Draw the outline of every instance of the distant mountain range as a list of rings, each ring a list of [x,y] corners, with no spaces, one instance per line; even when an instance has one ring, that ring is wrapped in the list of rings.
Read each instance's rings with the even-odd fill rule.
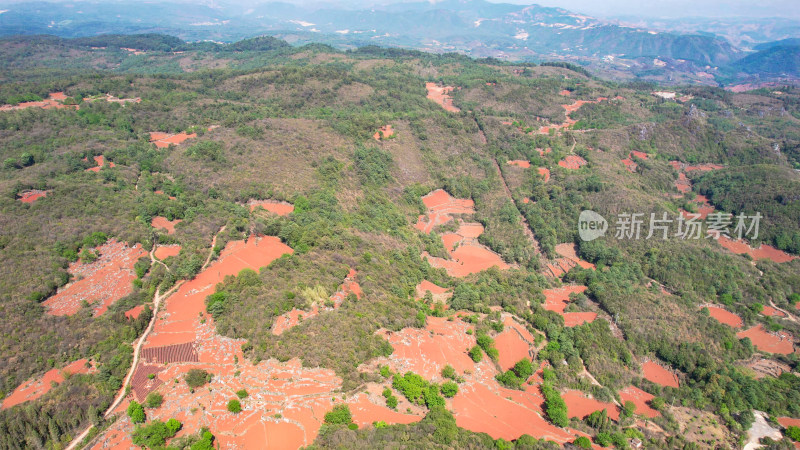
[[[741,69],[734,64],[749,54],[713,32],[666,32],[599,19],[557,8],[491,3],[480,0],[445,0],[437,3],[425,2],[396,3],[367,9],[349,9],[342,7],[307,8],[287,3],[273,2],[250,7],[212,3],[207,5],[187,4],[178,2],[148,3],[119,2],[115,3],[62,3],[32,2],[0,5],[0,35],[33,34],[51,34],[63,37],[74,37],[113,33],[159,33],[172,35],[188,41],[208,40],[227,43],[262,34],[273,35],[295,45],[316,42],[347,48],[374,45],[411,48],[434,52],[458,52],[474,56],[528,61],[559,60],[583,64],[601,75],[619,78],[637,78],[669,83],[697,82],[707,84],[731,81],[741,75],[745,76],[795,73],[795,67],[783,72],[754,53]],[[787,20],[776,33],[763,32],[762,36],[800,37],[800,26]],[[747,43],[752,45],[758,33],[751,33]],[[769,72],[759,73],[760,67],[768,68]],[[719,32],[720,24],[710,26]],[[770,50],[783,55],[788,51]],[[780,60],[790,60],[785,54]]]

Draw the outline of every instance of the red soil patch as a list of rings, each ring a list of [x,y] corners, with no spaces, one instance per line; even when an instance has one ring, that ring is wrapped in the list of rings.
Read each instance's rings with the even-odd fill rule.
[[[787,428],[791,426],[798,427],[800,427],[800,418],[778,417],[777,422],[784,427]]]
[[[180,253],[181,247],[180,245],[169,245],[165,246],[158,246],[154,253],[155,258],[160,259],[158,260],[163,260],[169,257],[176,256]]]
[[[172,145],[178,145],[189,139],[197,137],[196,133],[188,134],[184,132],[173,134],[158,132],[150,132],[150,142],[154,143],[157,148],[166,148]]]
[[[704,172],[709,171],[722,169],[726,166],[710,163],[704,163],[706,164],[693,165],[695,166],[690,165],[686,165],[685,168],[686,171],[700,171]]]
[[[291,203],[274,200],[250,200],[248,203],[251,212],[256,210],[258,208],[262,208],[268,211],[282,216],[286,216],[294,211],[294,207]]]
[[[747,330],[737,333],[737,337],[741,339],[747,336],[752,341],[753,345],[760,350],[770,353],[789,355],[793,352],[793,339],[791,335],[783,331],[777,332],[767,332],[761,324],[760,324]]]
[[[563,90],[559,92],[559,95],[564,96],[569,96],[571,95],[571,91],[567,90]]]
[[[566,286],[561,288],[545,290],[543,293],[545,297],[544,309],[556,312],[563,316],[565,321],[565,326],[570,327],[576,326],[588,322],[596,320],[597,314],[593,312],[564,312],[565,308],[569,301],[569,295],[573,293],[582,293],[587,289],[586,286]]]
[[[103,314],[112,303],[134,291],[132,283],[136,276],[133,267],[137,260],[148,254],[139,243],[130,248],[124,243],[118,242],[112,239],[96,249],[100,256],[95,262],[88,264],[79,261],[70,264],[68,271],[78,279],[59,289],[58,293],[42,303],[47,309],[47,313],[53,315],[73,315],[81,309],[84,300],[93,306],[96,316]]]
[[[428,209],[428,214],[419,216],[415,228],[427,234],[431,232],[435,226],[445,224],[454,218],[450,214],[475,214],[474,203],[471,199],[455,199],[448,193],[442,189],[438,189],[422,197],[422,201]]]
[[[78,105],[64,105],[63,102],[67,97],[63,92],[53,92],[55,93],[50,93],[48,98],[42,101],[22,102],[17,105],[4,105],[0,106],[0,112],[5,111],[20,110],[30,108],[55,109],[62,109],[67,108],[78,109]]]
[[[138,305],[125,312],[125,317],[131,319],[138,319],[138,318],[143,311],[144,311],[145,305]]]
[[[732,252],[738,254],[749,254],[753,260],[769,259],[777,263],[783,263],[791,261],[797,258],[797,256],[791,255],[766,244],[762,244],[756,249],[753,248],[743,240],[739,240],[735,241],[724,236],[720,236],[717,242],[722,246]]]
[[[678,191],[685,194],[691,191],[691,183],[690,181],[683,172],[680,172],[678,178],[675,182],[675,186]]]
[[[382,421],[388,424],[408,424],[420,421],[423,417],[415,415],[397,412],[383,405],[377,404],[370,400],[369,396],[361,393],[347,400],[353,417],[353,421],[361,427],[368,426],[377,421]]]
[[[641,415],[651,418],[657,417],[661,414],[656,410],[650,407],[648,403],[654,398],[654,396],[634,386],[630,386],[619,392],[622,402],[632,401],[636,406],[635,413]]]
[[[453,295],[450,289],[441,287],[427,280],[424,280],[416,286],[416,293],[417,299],[423,299],[428,291],[431,293],[434,302],[445,303]]]
[[[762,309],[761,314],[765,316],[778,317],[785,317],[784,313],[770,306],[764,305]]]
[[[635,162],[628,158],[622,160],[622,162],[625,166],[627,170],[633,173],[635,173],[638,166]]]
[[[581,267],[585,269],[594,269],[597,267],[593,264],[583,260],[578,257],[576,248],[574,243],[563,243],[556,245],[555,250],[558,254],[575,262]]]
[[[169,345],[174,350],[195,348],[198,362],[167,363],[156,366],[159,370],[152,382],[165,399],[161,408],[147,412],[150,419],[166,420],[174,417],[185,425],[179,436],[206,426],[213,431],[221,448],[265,448],[272,449],[297,448],[311,444],[316,437],[326,412],[332,408],[334,392],[341,387],[341,381],[331,370],[303,368],[299,359],[281,363],[271,360],[254,365],[245,358],[240,347],[246,341],[226,338],[217,335],[214,330],[213,319],[205,313],[205,299],[225,276],[238,274],[244,268],[259,269],[282,255],[293,251],[277,238],[252,236],[246,241],[231,241],[221,253],[220,258],[190,281],[183,283],[175,294],[166,299],[166,304],[155,323],[153,332],[144,345],[143,358],[148,358],[148,351],[164,353],[163,347]],[[112,445],[131,447],[130,434],[134,427],[127,418],[116,422],[99,438],[96,449]],[[185,382],[174,383],[193,368],[205,369],[215,375],[207,386],[190,393]],[[243,412],[236,415],[226,412],[227,401],[236,397],[235,391],[245,388],[251,395],[243,402]],[[127,406],[124,401],[115,412],[123,415]],[[192,356],[176,356],[169,359],[188,359]]]
[[[635,150],[630,152],[631,157],[636,157],[640,159],[647,160],[649,157],[650,156],[646,153],[639,151],[635,151]]]
[[[539,148],[536,148],[536,150],[539,154],[540,156],[544,156],[544,155],[552,152],[552,149],[548,147],[548,148],[543,149]]]
[[[511,160],[507,161],[508,166],[509,165],[516,166],[523,168],[529,168],[530,166],[530,162],[526,160]]]
[[[530,199],[526,197],[526,198],[521,199],[523,200],[521,201],[526,204],[530,203]],[[549,176],[549,173],[548,174]]]
[[[318,315],[321,307],[323,311],[329,311],[339,308],[349,294],[354,294],[357,298],[361,298],[362,292],[360,286],[355,280],[357,275],[356,270],[351,270],[338,291],[333,294],[329,299],[334,303],[332,308],[323,305],[313,304],[310,311],[305,311],[294,308],[290,311],[276,318],[272,328],[273,335],[279,335],[291,328],[298,325],[301,320],[305,320]]]
[[[86,169],[86,171],[99,172],[101,168],[105,166],[105,160],[103,155],[98,155],[100,156],[94,156],[93,158],[97,166],[92,168]],[[111,162],[108,162],[108,167],[112,168],[115,167],[115,163]]]
[[[530,349],[534,342],[534,337],[525,327],[515,321],[511,315],[504,316],[504,330],[495,337],[495,346],[499,351],[498,363],[503,371],[510,370],[520,359],[531,359],[531,353]]]
[[[657,363],[650,361],[648,361],[643,364],[643,374],[645,379],[662,386],[668,386],[676,388],[679,388],[679,381],[676,375]]]
[[[429,264],[434,267],[440,268],[444,268],[451,277],[464,277],[474,273],[477,273],[495,266],[502,270],[508,269],[510,266],[504,262],[499,255],[484,247],[478,244],[463,244],[450,253],[452,260],[447,260],[431,256],[426,253],[422,254],[428,259]]]
[[[550,424],[543,418],[541,410],[543,399],[537,386],[530,386],[524,391],[512,390],[500,387],[494,377],[498,372],[493,363],[486,358],[476,365],[467,354],[468,349],[475,345],[475,337],[465,332],[472,327],[458,318],[449,322],[446,318],[429,317],[425,329],[406,328],[396,333],[385,330],[379,333],[386,338],[394,348],[393,354],[385,358],[377,358],[376,365],[385,363],[393,370],[400,373],[413,371],[432,381],[441,381],[440,372],[445,365],[450,364],[458,373],[464,374],[465,382],[461,384],[459,393],[449,402],[458,426],[477,432],[486,432],[494,438],[515,439],[526,433],[538,438],[547,438],[560,443],[571,442],[574,437],[569,433]]]
[[[543,177],[544,182],[546,183],[549,181],[550,177],[550,172],[548,168],[540,167],[537,170],[539,175]]]
[[[33,203],[40,198],[47,197],[47,191],[39,190],[29,190],[20,193],[18,200],[24,203],[29,203],[29,204]]]
[[[1,409],[7,409],[13,406],[29,401],[37,399],[51,390],[54,384],[60,384],[65,380],[65,376],[76,374],[84,374],[93,373],[97,370],[91,365],[87,367],[88,359],[80,359],[69,364],[61,369],[52,369],[45,373],[41,378],[27,381],[18,386],[14,391],[3,400]]]
[[[426,85],[428,99],[432,100],[441,106],[446,110],[450,112],[460,112],[460,109],[454,106],[452,102],[452,98],[448,95],[454,88],[450,86],[439,86],[435,83],[431,82],[427,82]]]
[[[739,316],[724,309],[719,307],[710,306],[706,308],[708,308],[710,316],[720,322],[734,328],[738,328],[743,325],[743,321]]]
[[[589,163],[586,160],[579,156],[575,155],[567,155],[564,159],[558,162],[558,165],[565,168],[575,170]]]
[[[170,221],[165,218],[160,216],[155,216],[151,222],[151,226],[155,228],[162,228],[166,230],[168,234],[175,234],[175,225],[181,222],[181,219],[177,219]]]
[[[619,409],[615,404],[602,402],[588,396],[582,392],[577,390],[569,390],[561,396],[567,404],[569,418],[576,417],[582,419],[594,412],[598,411],[607,410],[608,416],[615,421],[619,419]]]
[[[378,131],[372,136],[376,141],[380,141],[384,139],[387,139],[394,135],[394,131],[391,124],[387,124],[387,125],[380,127]]]

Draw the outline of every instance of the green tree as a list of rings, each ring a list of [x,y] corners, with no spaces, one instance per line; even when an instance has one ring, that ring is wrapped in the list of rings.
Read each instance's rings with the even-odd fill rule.
[[[447,381],[441,385],[441,392],[445,397],[452,398],[458,393],[459,389],[458,384],[452,381]]]
[[[148,408],[157,408],[161,406],[163,401],[163,396],[159,393],[153,392],[148,394],[144,403],[144,406]]]
[[[480,346],[476,345],[470,349],[469,354],[469,355],[474,362],[477,363],[481,361],[483,356]]]
[[[232,413],[237,414],[242,411],[241,402],[237,399],[231,399],[227,404],[227,410]]]
[[[344,404],[340,404],[335,406],[332,410],[325,414],[324,421],[329,424],[348,424],[352,422],[352,417],[351,412],[348,405]]]
[[[200,387],[211,381],[212,375],[208,372],[202,369],[191,369],[185,376],[185,380],[187,384],[191,389],[195,389]]]
[[[134,424],[142,423],[146,420],[146,416],[142,405],[134,400],[132,400],[127,409],[127,414],[131,419]]]

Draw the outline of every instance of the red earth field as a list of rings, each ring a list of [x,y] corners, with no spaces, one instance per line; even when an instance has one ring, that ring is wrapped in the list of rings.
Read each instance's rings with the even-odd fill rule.
[[[27,381],[23,383],[18,387],[2,401],[1,409],[7,409],[13,406],[29,401],[37,399],[50,391],[54,385],[62,383],[65,379],[65,375],[94,373],[96,370],[93,365],[89,364],[87,359],[80,359],[69,364],[61,369],[52,369],[47,372],[40,378]]]
[[[423,299],[428,291],[431,293],[434,302],[446,303],[447,300],[453,295],[450,289],[441,287],[427,280],[423,280],[417,285],[415,290],[417,299]]]
[[[583,293],[588,288],[585,286],[576,286],[572,285],[554,289],[543,290],[545,297],[544,309],[556,312],[564,317],[565,322],[565,326],[570,327],[576,326],[588,322],[596,320],[597,314],[593,312],[563,312],[569,302],[569,295],[573,293]]]
[[[166,245],[162,246],[158,246],[154,253],[155,258],[162,260],[172,256],[176,256],[180,253],[181,247],[180,245]]]
[[[20,193],[18,198],[21,202],[26,203],[33,203],[40,198],[47,197],[47,191],[39,190],[29,190]]]
[[[718,321],[722,323],[730,326],[734,328],[739,328],[743,325],[743,321],[739,316],[724,309],[720,307],[709,306],[708,308],[710,316]]]
[[[125,312],[126,317],[134,320],[138,318],[140,314],[144,311],[145,306],[143,305],[138,305]]]
[[[530,162],[526,160],[511,160],[507,161],[508,166],[509,165],[516,166],[523,168],[529,168],[530,166]]]
[[[133,395],[140,399],[149,391],[156,390],[164,395],[165,401],[161,408],[147,411],[151,419],[177,418],[185,425],[179,436],[206,426],[216,435],[221,448],[260,448],[275,449],[296,448],[310,444],[315,439],[326,412],[334,406],[334,391],[341,386],[341,380],[329,369],[305,369],[297,359],[282,363],[271,360],[252,365],[241,352],[240,347],[244,341],[221,337],[215,333],[212,318],[205,313],[205,299],[225,276],[238,274],[244,268],[259,269],[282,255],[293,252],[276,237],[251,237],[246,241],[229,242],[218,259],[192,280],[181,285],[175,294],[166,299],[166,307],[159,313],[153,332],[145,343],[142,358],[133,381]],[[102,435],[95,448],[131,447],[130,436],[133,426],[126,417],[117,422]],[[207,386],[190,393],[184,382],[174,383],[192,368],[203,368],[214,374],[213,380]],[[252,394],[244,400],[242,413],[235,415],[227,411],[226,404],[242,387]],[[136,379],[148,379],[147,373],[156,373],[153,384],[137,383]],[[123,417],[127,405],[124,401],[117,410]]]
[[[184,132],[173,134],[158,132],[150,132],[150,142],[154,143],[157,148],[166,148],[172,145],[178,145],[189,139],[197,137],[196,133],[188,134]]]
[[[394,131],[392,125],[388,124],[382,127],[372,136],[376,141],[380,141],[384,139],[387,139],[394,135]]]
[[[760,350],[770,353],[783,354],[788,355],[794,351],[793,340],[791,335],[783,331],[775,332],[769,332],[760,324],[747,330],[736,333],[739,339],[746,337],[750,338],[754,346]]]
[[[427,94],[427,98],[434,101],[447,111],[452,112],[460,112],[460,109],[454,106],[452,102],[452,98],[448,95],[454,88],[450,86],[438,86],[436,83],[428,82],[426,84]]]
[[[30,108],[55,109],[60,109],[67,108],[78,109],[78,105],[64,105],[63,102],[68,97],[62,92],[53,92],[55,93],[50,93],[48,98],[42,101],[22,102],[17,105],[4,105],[0,106],[0,112],[25,109]]]
[[[98,155],[100,156],[94,156],[93,158],[96,164],[97,164],[96,167],[91,167],[93,168],[86,169],[86,171],[99,172],[101,168],[105,166],[105,159],[103,155]],[[108,162],[108,167],[112,168],[116,165],[112,162]]]
[[[630,386],[618,392],[623,403],[627,401],[632,401],[636,406],[635,413],[641,415],[651,418],[658,416],[660,413],[649,406],[649,402],[654,398],[654,396],[634,386]]]
[[[623,163],[630,172],[635,172],[638,166],[633,159],[634,157],[645,160],[648,159],[648,154],[643,152],[637,151],[631,151],[626,159],[621,160]]]
[[[294,207],[291,203],[274,200],[250,200],[248,203],[250,211],[254,211],[259,207],[271,212],[282,216],[286,216],[294,211]]]
[[[717,242],[722,246],[732,252],[738,254],[749,254],[754,260],[769,259],[777,263],[782,263],[794,260],[796,257],[766,244],[762,244],[756,249],[753,248],[743,240],[734,241],[721,235]]]
[[[446,318],[429,317],[425,330],[406,328],[397,333],[385,330],[379,332],[393,345],[394,353],[388,357],[378,359],[377,364],[386,364],[393,370],[400,373],[412,371],[431,381],[441,382],[440,370],[448,364],[465,377],[459,392],[452,400],[448,400],[448,406],[453,412],[459,426],[478,432],[486,432],[494,438],[515,439],[526,433],[538,438],[546,438],[561,443],[571,442],[575,436],[569,432],[551,425],[543,416],[542,409],[543,399],[539,391],[538,383],[527,387],[525,391],[506,389],[499,385],[494,377],[498,372],[493,363],[485,357],[480,363],[474,363],[466,352],[475,344],[475,337],[465,332],[472,327],[458,318],[449,322]],[[502,356],[504,351],[518,346],[507,347],[504,338],[500,338],[502,348],[498,346],[502,358],[510,360],[515,358]],[[501,335],[507,332],[509,337],[515,329],[525,330],[519,323],[507,327]],[[511,317],[506,315],[503,320],[510,324]],[[521,347],[516,350],[522,356]]]
[[[546,184],[550,179],[550,171],[548,168],[540,167],[537,170],[539,174],[539,175],[543,177],[543,180]]]
[[[540,156],[544,156],[544,154],[547,154],[552,152],[552,148],[548,147],[544,149],[540,148],[536,148],[536,150],[539,154]]]
[[[83,301],[88,302],[94,310],[94,316],[102,315],[112,303],[133,291],[133,281],[136,277],[133,267],[137,260],[148,255],[139,243],[130,248],[124,243],[116,241],[112,239],[96,249],[100,256],[95,262],[88,264],[79,261],[70,264],[68,271],[74,276],[76,280],[59,289],[57,293],[43,302],[48,314],[55,315],[73,315],[81,309]]]
[[[679,388],[679,381],[676,375],[662,366],[652,361],[647,361],[642,365],[644,378],[652,382],[663,386],[667,386],[675,388]]]
[[[537,134],[548,134],[552,130],[559,130],[568,128],[574,125],[577,121],[571,117],[571,113],[576,111],[586,104],[591,103],[597,103],[608,99],[604,97],[598,97],[596,101],[577,100],[571,104],[567,105],[562,105],[565,111],[565,123],[543,126],[538,129]]]
[[[155,216],[151,222],[151,226],[155,228],[161,228],[166,230],[168,234],[175,234],[175,226],[183,220],[179,219],[176,219],[172,221],[160,216]]]
[[[564,96],[569,96],[571,95],[571,91],[567,90],[563,90],[559,92],[559,95]]]
[[[765,316],[776,317],[785,317],[784,313],[770,306],[764,305],[762,309],[761,314]]]
[[[520,324],[510,315],[505,315],[503,319],[504,326],[504,330],[495,337],[495,346],[499,351],[498,363],[502,370],[510,370],[520,359],[531,359],[531,354],[530,350],[534,343],[534,336],[524,326]]]
[[[609,417],[614,420],[619,420],[619,409],[614,403],[605,403],[597,400],[578,390],[569,390],[561,396],[567,404],[569,418],[576,417],[582,419],[594,412],[606,409]]]
[[[482,225],[475,223],[462,223],[456,233],[449,233],[442,236],[443,242],[449,254],[450,259],[434,257],[426,253],[423,254],[432,266],[444,268],[451,277],[463,277],[496,266],[503,270],[511,267],[503,261],[501,257],[484,246],[478,243],[477,238],[483,231]],[[453,220],[452,214],[475,214],[474,203],[471,199],[455,199],[442,189],[438,189],[421,198],[428,209],[428,214],[419,216],[415,228],[425,233],[430,233],[435,226],[443,224]]]
[[[564,159],[558,162],[558,165],[565,168],[575,170],[587,164],[587,161],[583,158],[579,156],[575,155],[567,155]]]

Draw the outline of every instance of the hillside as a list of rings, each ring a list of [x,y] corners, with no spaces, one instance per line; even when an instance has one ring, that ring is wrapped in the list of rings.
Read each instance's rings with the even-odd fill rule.
[[[800,418],[800,236],[796,219],[800,136],[800,90],[789,86],[738,93],[694,84],[667,88],[653,83],[608,81],[565,62],[535,64],[372,46],[342,50],[318,43],[296,46],[269,36],[222,44],[151,35],[86,37],[17,36],[0,39],[0,315],[0,448],[138,448],[379,448],[412,445],[428,448],[556,448],[560,447],[741,448],[753,423],[768,415],[780,448],[791,448],[789,425]],[[606,219],[608,228],[603,236],[585,237],[586,209]],[[523,14],[507,5],[469,3],[478,16]],[[672,41],[670,52],[693,51],[709,41],[687,37]],[[737,227],[738,215],[761,213],[760,233]],[[620,44],[654,53],[662,45],[644,38]],[[726,58],[730,48],[721,44],[708,58]],[[569,31],[572,36],[604,32],[591,27]],[[404,5],[423,18],[429,5]],[[728,213],[727,236],[714,236]],[[482,22],[478,30],[502,26],[500,20]],[[689,220],[703,224],[692,237]],[[640,234],[627,226],[640,219]]]

